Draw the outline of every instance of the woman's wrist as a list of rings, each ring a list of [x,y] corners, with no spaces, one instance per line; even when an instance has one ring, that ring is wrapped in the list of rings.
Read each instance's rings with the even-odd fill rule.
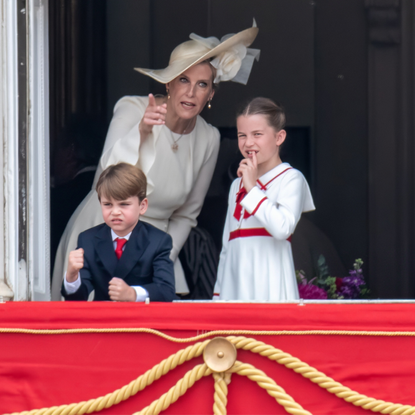
[[[151,129],[149,132],[149,129],[144,127],[142,124],[142,122],[140,122],[138,127],[140,136],[140,144],[146,140],[151,132]]]

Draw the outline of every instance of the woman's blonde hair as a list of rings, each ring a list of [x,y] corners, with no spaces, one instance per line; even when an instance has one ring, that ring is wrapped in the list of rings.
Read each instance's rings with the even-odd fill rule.
[[[248,102],[242,109],[242,110],[237,113],[237,117],[242,116],[246,116],[259,114],[265,116],[269,125],[277,131],[279,131],[285,127],[286,119],[284,110],[282,106],[276,103],[270,99],[262,97],[257,97]]]
[[[147,180],[145,174],[137,167],[123,162],[107,167],[100,175],[96,188],[100,202],[102,196],[119,201],[127,199],[134,196],[137,196],[140,202],[146,198]]]

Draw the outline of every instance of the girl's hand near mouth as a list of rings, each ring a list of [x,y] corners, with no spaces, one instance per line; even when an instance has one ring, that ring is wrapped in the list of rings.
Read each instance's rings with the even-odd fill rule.
[[[255,151],[252,151],[251,158],[246,158],[241,161],[237,173],[238,177],[242,177],[243,185],[248,193],[252,188],[256,186],[256,182],[258,177],[257,156]]]

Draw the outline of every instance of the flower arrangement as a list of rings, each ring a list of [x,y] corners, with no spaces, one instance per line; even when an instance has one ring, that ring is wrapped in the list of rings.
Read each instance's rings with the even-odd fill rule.
[[[356,260],[353,266],[353,270],[350,270],[349,275],[344,277],[331,277],[324,256],[320,255],[318,262],[318,276],[315,277],[308,281],[303,271],[296,271],[300,299],[358,299],[367,298],[370,293],[365,281],[362,270],[363,261],[359,259]]]

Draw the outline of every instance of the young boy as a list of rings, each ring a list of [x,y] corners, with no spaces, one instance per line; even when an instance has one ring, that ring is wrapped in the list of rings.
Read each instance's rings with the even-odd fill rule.
[[[109,167],[102,172],[96,187],[105,223],[89,229],[81,233],[78,238],[78,248],[70,253],[62,290],[62,294],[66,300],[87,300],[91,291],[95,290],[94,301],[144,301],[148,297],[152,301],[171,301],[176,298],[175,291],[173,263],[169,257],[172,246],[172,239],[168,234],[138,219],[146,212],[148,204],[146,197],[147,182],[144,173],[138,168],[126,163],[120,163]]]

